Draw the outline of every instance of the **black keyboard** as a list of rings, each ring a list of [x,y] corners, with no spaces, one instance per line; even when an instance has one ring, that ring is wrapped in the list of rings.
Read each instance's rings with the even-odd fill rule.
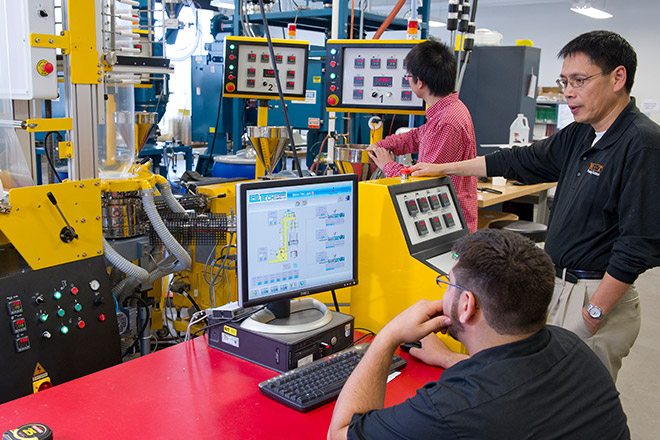
[[[336,399],[348,378],[368,348],[370,344],[358,344],[342,351],[317,360],[311,363],[286,372],[259,384],[259,389],[267,396],[294,409],[304,413]],[[403,369],[408,362],[402,358],[394,354],[390,368],[390,372]]]

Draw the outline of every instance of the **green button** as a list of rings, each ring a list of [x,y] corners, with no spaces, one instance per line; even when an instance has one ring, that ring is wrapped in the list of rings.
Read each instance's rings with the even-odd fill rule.
[[[60,309],[62,308],[58,309],[57,314],[59,317],[63,317],[65,314],[65,313],[64,309]]]
[[[54,299],[58,300],[61,299],[62,295],[63,294],[59,291],[55,291],[53,295]]]
[[[75,304],[74,309],[75,311],[79,312],[83,309],[82,308],[81,304]]]
[[[234,44],[230,44],[229,48],[232,50],[235,49],[235,45]]]
[[[332,48],[330,52],[333,56],[334,55],[337,53],[337,50],[333,48],[333,50]]]
[[[335,79],[336,78],[336,74],[335,73],[331,73],[330,76],[331,79]]]
[[[44,313],[42,314],[41,314],[39,318],[41,322],[46,322],[48,318],[48,314]]]
[[[230,64],[228,67],[229,67],[229,70],[234,70],[234,65]]]
[[[67,334],[69,331],[68,327],[63,325],[60,329],[60,332],[63,334]]]

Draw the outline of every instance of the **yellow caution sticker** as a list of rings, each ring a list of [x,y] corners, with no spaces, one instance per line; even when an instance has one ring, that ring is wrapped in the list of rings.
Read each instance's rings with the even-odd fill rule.
[[[223,331],[233,336],[237,336],[237,330],[229,326],[225,325],[223,328]]]

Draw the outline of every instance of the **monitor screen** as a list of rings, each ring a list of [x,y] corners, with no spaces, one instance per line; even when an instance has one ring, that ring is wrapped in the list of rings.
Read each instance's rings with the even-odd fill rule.
[[[353,174],[241,183],[237,187],[237,246],[238,268],[238,300],[242,307],[264,304],[357,284],[357,202],[358,176]]]

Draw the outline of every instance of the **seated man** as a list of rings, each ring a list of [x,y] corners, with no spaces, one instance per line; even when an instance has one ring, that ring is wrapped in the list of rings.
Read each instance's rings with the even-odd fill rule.
[[[397,316],[381,330],[345,385],[337,401],[328,433],[328,439],[384,439],[389,438],[542,439],[630,439],[626,418],[611,376],[593,352],[574,334],[562,328],[545,325],[548,304],[553,294],[555,271],[550,257],[528,239],[508,231],[485,229],[463,238],[453,247],[458,259],[448,276],[447,290],[442,300],[419,302]],[[434,332],[446,330],[464,344],[471,356],[444,371],[438,381],[426,384],[411,398],[393,407],[383,408],[388,370],[395,349],[402,343],[418,341]],[[423,340],[422,352],[427,350],[430,339]]]

